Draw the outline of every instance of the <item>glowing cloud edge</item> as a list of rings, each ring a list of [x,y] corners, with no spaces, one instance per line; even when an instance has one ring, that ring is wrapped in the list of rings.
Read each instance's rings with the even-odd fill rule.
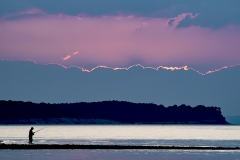
[[[68,67],[64,65],[58,63],[54,63],[40,64],[34,61],[30,60],[25,60],[27,61],[8,61],[11,62],[31,62],[38,65],[57,65],[65,69],[74,68],[76,68],[82,71],[83,72],[92,72],[97,69],[101,68],[106,69],[110,69],[115,71],[118,70],[129,70],[134,67],[141,67],[143,69],[150,69],[158,71],[159,69],[172,70],[170,71],[178,70],[182,70],[186,71],[191,70],[199,74],[200,75],[204,76],[210,74],[221,71],[222,70],[229,68],[240,66],[240,64],[231,65],[227,66],[224,66],[220,68],[214,70],[210,70],[204,73],[201,72],[193,68],[187,66],[177,67],[176,66],[174,67],[161,66],[155,67],[147,67],[140,64],[135,64],[128,67],[111,67],[103,65],[99,65],[91,69],[86,69],[82,67],[74,66],[68,66]],[[1,61],[6,61],[3,59],[1,59]]]

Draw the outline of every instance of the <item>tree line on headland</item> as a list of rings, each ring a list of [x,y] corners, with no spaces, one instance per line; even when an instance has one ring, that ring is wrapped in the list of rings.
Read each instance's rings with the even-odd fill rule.
[[[199,105],[195,107],[183,104],[179,106],[176,105],[165,107],[162,105],[158,105],[151,103],[136,103],[121,101],[86,102],[72,103],[48,104],[50,103],[37,103],[17,101],[6,101],[2,100],[0,103],[0,124],[228,124],[221,112],[221,108],[217,107],[207,107],[203,105]]]

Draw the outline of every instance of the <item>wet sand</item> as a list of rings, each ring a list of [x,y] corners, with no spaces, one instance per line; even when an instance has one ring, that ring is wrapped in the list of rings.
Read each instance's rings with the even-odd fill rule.
[[[149,146],[123,145],[88,145],[64,144],[1,144],[0,147],[0,149],[148,149],[167,150],[240,150],[240,148],[238,147],[213,147],[193,146]]]

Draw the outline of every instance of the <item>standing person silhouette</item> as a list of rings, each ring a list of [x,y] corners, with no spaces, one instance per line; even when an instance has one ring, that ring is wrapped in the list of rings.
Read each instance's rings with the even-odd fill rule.
[[[32,126],[31,129],[29,131],[29,144],[32,144],[34,132],[33,131],[34,128]]]

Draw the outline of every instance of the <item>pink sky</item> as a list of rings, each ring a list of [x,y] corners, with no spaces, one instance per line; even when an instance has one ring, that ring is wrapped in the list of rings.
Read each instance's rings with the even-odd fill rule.
[[[0,22],[0,59],[9,60],[31,60],[40,63],[58,63],[68,66],[73,65],[81,67],[88,67],[88,64],[95,65],[105,65],[114,67],[131,66],[133,62],[138,61],[143,65],[151,66],[170,65],[191,65],[195,64],[200,66],[205,65],[218,66],[233,65],[240,62],[240,26],[230,25],[224,28],[216,29],[206,28],[194,26],[183,28],[176,28],[177,24],[181,22],[188,15],[192,20],[199,15],[190,13],[183,13],[175,17],[163,18],[157,18],[139,17],[132,15],[106,16],[93,17],[71,16],[62,14],[56,15],[49,15],[37,9],[33,9],[3,18]]]

